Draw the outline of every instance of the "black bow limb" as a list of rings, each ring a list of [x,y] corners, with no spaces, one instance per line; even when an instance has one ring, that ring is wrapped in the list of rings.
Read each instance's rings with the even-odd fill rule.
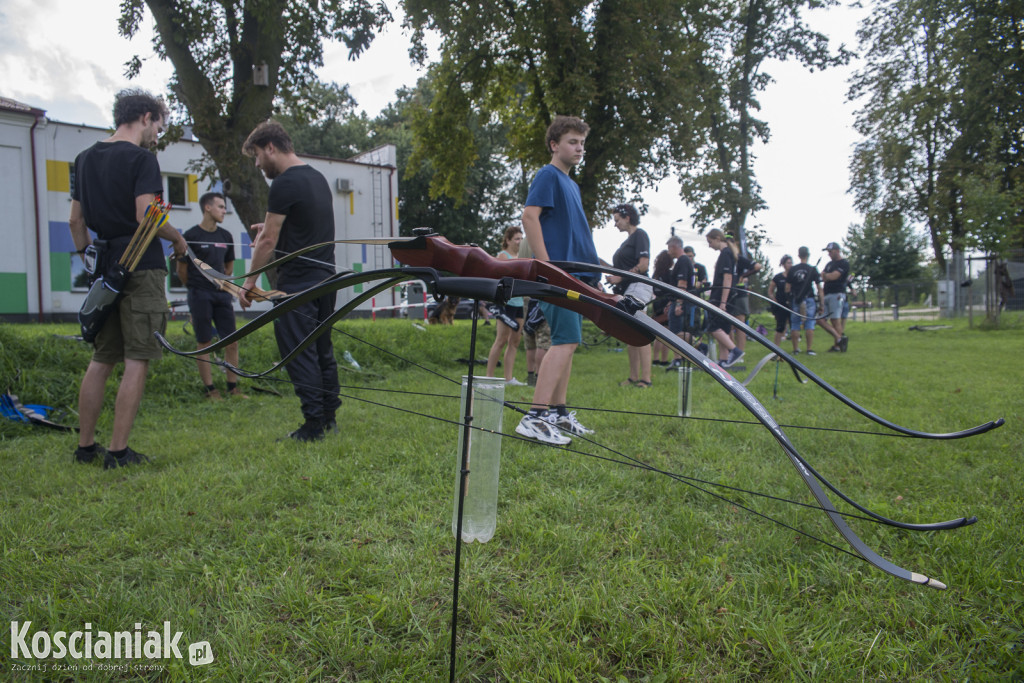
[[[897,578],[939,589],[946,589],[945,584],[928,576],[902,568],[883,557],[866,545],[847,524],[841,513],[835,508],[819,484],[817,475],[801,456],[778,424],[760,402],[738,381],[725,370],[642,312],[633,314],[587,295],[557,287],[540,285],[547,288],[546,298],[561,296],[580,301],[607,311],[665,343],[702,369],[719,383],[768,429],[780,445],[822,509],[838,532],[857,554],[877,568]],[[538,283],[529,283],[534,289]],[[521,291],[514,289],[514,293],[518,295]]]

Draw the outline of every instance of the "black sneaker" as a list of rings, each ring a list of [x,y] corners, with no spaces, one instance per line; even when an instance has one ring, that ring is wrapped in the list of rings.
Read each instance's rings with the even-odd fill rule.
[[[832,346],[828,351],[829,352],[840,352],[840,349],[838,341],[837,343]]]
[[[124,456],[116,457],[109,451],[105,453],[104,461],[103,465],[104,469],[111,469],[150,462],[150,459],[145,455],[135,451],[127,447]]]
[[[682,364],[682,360],[677,358],[672,361],[665,369],[665,372],[676,371],[680,369]]]
[[[91,449],[87,449],[80,446],[76,449],[73,457],[75,462],[85,464],[90,464],[94,462],[99,455],[106,456],[106,449],[97,444]]]
[[[324,427],[320,422],[307,421],[296,430],[288,434],[288,437],[300,442],[310,442],[322,440],[324,437]]]
[[[323,430],[324,434],[338,434],[339,430],[336,418],[332,417],[324,421],[323,426]]]

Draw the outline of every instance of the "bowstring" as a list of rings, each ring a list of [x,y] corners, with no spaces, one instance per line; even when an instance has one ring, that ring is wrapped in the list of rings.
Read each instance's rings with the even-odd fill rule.
[[[613,448],[584,437],[577,437],[608,451],[622,459],[566,447],[546,446],[563,452],[572,453],[607,462],[666,476],[722,501],[853,557],[866,561],[858,554],[759,511],[737,501],[702,487],[707,486],[719,488],[819,511],[827,511],[818,505],[797,501],[664,470]],[[420,417],[455,426],[464,426],[464,422],[372,400],[361,396],[339,393],[339,397]],[[458,400],[460,396],[391,390],[355,386],[342,386],[343,389],[430,396]],[[471,425],[471,429],[494,434],[531,444],[538,445],[537,441],[512,433],[501,432]],[[853,513],[828,509],[845,517],[883,524],[879,520]],[[266,377],[271,381],[284,383],[327,393],[323,388],[292,382],[286,379]],[[523,410],[505,405],[516,411],[525,414]],[[457,384],[456,380],[445,378]]]
[[[785,503],[819,511],[827,511],[819,505],[807,503],[663,470],[639,459],[621,452],[611,447],[584,437],[578,437],[623,459],[567,448],[561,450],[667,476],[720,500],[840,551],[863,560],[861,556],[847,549],[801,530],[771,516],[753,509],[737,501],[701,487],[709,486]],[[458,386],[459,381],[430,368],[331,325],[329,329]],[[452,420],[348,394],[338,394],[343,398],[456,425],[463,425],[460,421]],[[451,399],[458,399],[458,396],[432,393],[345,385],[339,388],[350,390],[357,390]],[[655,414],[609,409],[567,406],[567,408],[641,416],[680,419],[676,415]],[[294,382],[284,379],[266,376],[261,378],[327,393],[323,388]],[[505,407],[523,415],[528,412],[515,404],[533,405],[529,402],[515,401],[504,401]],[[850,512],[837,511],[841,516],[883,524],[880,520]],[[691,418],[700,420],[753,425],[760,423],[720,418]],[[525,438],[517,434],[503,432],[502,436],[536,444],[534,440]],[[796,428],[826,430],[826,428],[806,427]],[[881,436],[890,436],[884,433],[866,432]],[[211,360],[204,361],[213,364],[224,364]]]

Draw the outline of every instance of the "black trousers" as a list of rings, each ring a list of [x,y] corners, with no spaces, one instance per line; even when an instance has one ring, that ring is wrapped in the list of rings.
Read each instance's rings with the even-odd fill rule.
[[[327,331],[286,365],[286,370],[301,404],[301,410],[305,420],[311,422],[325,422],[335,418],[335,413],[341,404],[337,363],[334,356],[331,332]],[[336,293],[331,293],[310,301],[283,315],[274,322],[275,336],[282,358],[300,345],[319,323],[325,320],[335,311]],[[298,292],[316,283],[278,284],[278,289],[287,293]]]

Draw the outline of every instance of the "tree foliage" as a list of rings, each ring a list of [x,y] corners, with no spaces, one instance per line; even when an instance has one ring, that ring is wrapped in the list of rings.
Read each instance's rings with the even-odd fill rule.
[[[890,0],[879,3],[858,32],[867,65],[851,80],[850,99],[863,99],[855,126],[864,139],[857,147],[850,167],[856,207],[876,221],[880,229],[894,229],[906,223],[926,227],[937,263],[944,268],[947,251],[980,247],[993,252],[1022,243],[1021,213],[1024,208],[1024,140],[1020,122],[1024,112],[1024,74],[1021,69],[1024,4],[1019,0]]]
[[[479,154],[466,175],[464,201],[458,202],[447,196],[430,197],[433,168],[429,163],[410,168],[408,161],[413,149],[412,119],[414,110],[431,97],[428,79],[421,79],[416,88],[402,88],[397,92],[396,100],[373,119],[355,111],[356,104],[346,88],[333,84],[320,84],[311,88],[312,97],[309,101],[319,113],[315,120],[307,121],[298,113],[286,109],[277,117],[290,133],[297,151],[308,154],[346,158],[373,147],[386,144],[396,145],[399,175],[399,213],[401,234],[411,234],[412,228],[424,226],[432,228],[453,242],[478,244],[493,253],[500,249],[501,232],[511,224],[518,224],[521,211],[521,172],[502,153],[506,135],[499,124],[472,121],[468,129]]]
[[[418,31],[434,29],[443,36],[441,61],[433,76],[437,94],[416,120],[417,145],[413,162],[431,161],[437,170],[431,195],[461,197],[465,174],[477,152],[465,124],[471,115],[500,121],[508,132],[508,154],[532,171],[550,159],[543,143],[544,131],[555,114],[579,115],[591,125],[586,159],[577,172],[585,209],[592,218],[624,195],[638,199],[640,191],[665,177],[673,168],[684,173],[682,195],[694,209],[693,220],[700,229],[724,220],[741,236],[747,214],[764,206],[753,172],[750,148],[756,139],[767,140],[767,126],[750,114],[758,107],[755,97],[772,79],[763,70],[765,60],[795,58],[818,69],[845,58],[845,52],[830,56],[825,37],[806,28],[799,17],[803,9],[835,4],[834,0],[749,0],[709,4],[692,0],[559,0],[452,3],[442,0],[404,0],[409,24]]]
[[[696,73],[700,103],[696,108],[698,117],[689,132],[697,153],[676,155],[676,165],[680,173],[682,198],[693,208],[693,223],[700,231],[720,223],[744,243],[748,217],[767,207],[754,173],[752,148],[757,141],[767,143],[771,134],[767,123],[755,116],[760,107],[757,97],[773,80],[765,69],[768,61],[794,59],[812,69],[823,69],[847,61],[851,55],[841,45],[834,54],[830,51],[827,37],[808,28],[801,18],[804,10],[836,5],[835,0],[746,0],[714,4],[702,20],[687,27],[687,31],[702,31],[698,40],[703,46],[697,58]]]
[[[669,173],[674,144],[688,148],[696,101],[695,58],[702,46],[686,28],[692,13],[674,0],[587,1],[573,0],[532,2],[485,0],[479,3],[451,3],[446,0],[405,0],[408,23],[416,30],[434,29],[443,37],[440,62],[432,73],[434,94],[414,121],[416,141],[413,164],[431,163],[435,171],[431,196],[446,195],[462,202],[467,175],[479,153],[471,132],[471,121],[499,122],[507,134],[506,154],[531,172],[551,159],[544,145],[544,130],[556,114],[579,115],[591,126],[585,161],[575,170],[585,208],[591,218],[603,213],[628,190],[632,195]]]
[[[844,253],[849,254],[850,272],[861,278],[867,278],[872,285],[927,278],[931,273],[922,263],[924,259],[923,252],[926,246],[925,240],[908,227],[901,225],[881,225],[874,216],[868,216],[863,226],[851,225],[844,241]]]
[[[195,133],[225,183],[225,189],[245,225],[262,220],[266,204],[267,186],[259,171],[241,154],[241,146],[250,131],[274,112],[275,102],[313,119],[307,85],[316,83],[315,69],[322,65],[323,40],[343,40],[354,57],[367,47],[378,29],[391,18],[385,4],[368,0],[320,0],[313,2],[290,0],[122,0],[119,32],[129,38],[136,33],[147,7],[155,23],[154,47],[159,56],[172,62],[175,72],[170,88],[175,100],[187,113]],[[253,71],[264,64],[267,70],[268,86],[254,84]],[[128,64],[129,77],[137,73],[142,64],[137,58]]]

